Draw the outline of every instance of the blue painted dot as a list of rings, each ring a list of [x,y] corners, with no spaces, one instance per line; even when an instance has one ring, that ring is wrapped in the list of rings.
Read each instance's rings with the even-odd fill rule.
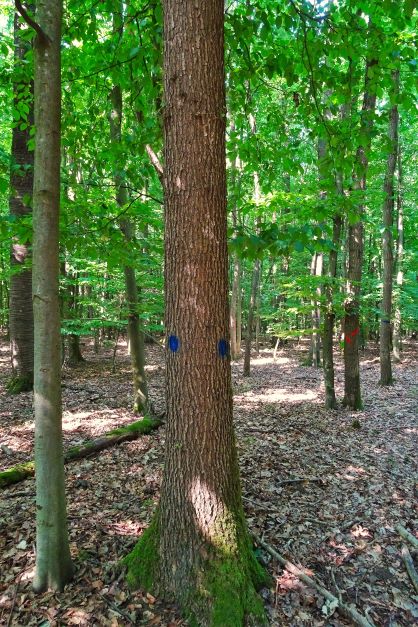
[[[178,351],[180,342],[178,337],[174,335],[170,335],[168,342],[169,347],[172,352],[176,352]]]
[[[227,340],[223,339],[221,339],[218,344],[218,351],[221,358],[227,357],[229,353],[229,344]]]

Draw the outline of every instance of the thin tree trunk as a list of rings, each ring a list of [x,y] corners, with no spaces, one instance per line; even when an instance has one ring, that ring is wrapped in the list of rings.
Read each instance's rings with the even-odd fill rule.
[[[78,284],[78,277],[77,273],[70,274],[70,281],[68,285],[68,301],[67,305],[64,309],[70,320],[76,321],[78,314],[77,308],[78,292],[79,291]],[[80,343],[80,337],[75,333],[69,334],[67,339],[68,351],[68,358],[66,361],[66,365],[73,367],[77,367],[84,363],[85,360],[81,352]]]
[[[402,349],[401,332],[402,328],[401,305],[401,296],[403,280],[403,261],[404,241],[403,218],[403,202],[402,197],[403,187],[402,166],[401,151],[399,146],[398,155],[398,181],[397,204],[397,274],[396,278],[397,290],[395,309],[393,337],[393,355],[396,362],[402,361],[400,354]]]
[[[12,242],[11,259],[12,274],[10,280],[9,324],[11,356],[13,377],[8,386],[9,391],[15,393],[31,390],[33,386],[33,317],[32,294],[32,271],[27,265],[31,255],[29,243]],[[33,152],[28,149],[29,134],[33,121],[33,82],[28,78],[22,78],[28,70],[24,66],[25,58],[32,46],[21,37],[22,20],[16,12],[14,18],[14,55],[15,75],[19,77],[19,82],[13,83],[14,103],[17,108],[24,102],[30,108],[27,118],[14,125],[12,132],[12,165],[10,177],[11,192],[9,207],[11,216],[20,218],[31,213],[31,202],[33,191]],[[22,128],[25,122],[26,128]]]
[[[195,625],[243,625],[247,619],[258,625],[265,624],[263,607],[253,588],[265,576],[253,556],[243,512],[232,416],[232,398],[229,349],[228,261],[226,231],[225,115],[223,30],[224,0],[196,0],[192,1],[164,0],[165,166],[165,245],[166,325],[168,340],[166,390],[167,396],[167,427],[165,467],[158,514],[127,560],[130,581],[156,591],[163,598],[174,598],[192,617]]]
[[[364,228],[363,224],[364,196],[359,202],[357,208],[358,219],[356,223],[348,226],[348,258],[347,291],[345,303],[344,332],[345,339],[344,344],[345,390],[343,404],[356,411],[362,407],[360,380],[359,353],[360,298],[363,252],[364,245],[363,236]],[[366,187],[367,172],[374,112],[376,103],[376,78],[370,79],[370,72],[377,69],[377,60],[368,60],[366,66],[365,89],[361,116],[360,135],[366,139],[366,144],[358,147],[356,154],[353,189],[364,195]]]
[[[380,337],[380,385],[388,385],[392,383],[392,370],[390,350],[391,346],[392,283],[393,271],[393,238],[392,234],[394,199],[394,178],[398,149],[398,128],[399,118],[397,104],[391,108],[390,114],[388,135],[391,143],[391,149],[388,156],[384,185],[383,224],[384,229],[382,239],[383,265],[383,290],[381,306]],[[396,98],[399,93],[399,70],[395,70],[392,74],[393,93]]]
[[[145,370],[145,354],[144,335],[140,327],[139,312],[139,301],[135,270],[132,265],[125,265],[124,269],[126,297],[128,308],[128,338],[133,377],[134,398],[133,409],[135,413],[149,412],[148,391]],[[111,142],[116,145],[122,142],[122,92],[119,85],[115,85],[111,93],[112,109],[110,117],[110,128]],[[115,174],[115,182],[117,202],[120,207],[124,207],[128,201],[126,188],[119,174]],[[113,21],[114,32],[122,36],[123,28],[123,3],[116,0]],[[131,221],[123,218],[120,222],[120,226],[127,245],[129,248],[134,238],[134,231]]]
[[[230,328],[231,350],[231,356],[233,360],[239,359],[241,352],[241,342],[237,340],[239,339],[238,320],[238,313],[240,308],[241,292],[241,261],[236,253],[233,258],[233,274],[231,298],[230,313]]]
[[[250,297],[248,312],[247,327],[247,331],[245,345],[244,365],[243,370],[243,376],[250,376],[251,362],[251,350],[253,333],[254,317],[260,273],[261,263],[259,259],[255,259],[252,278]]]
[[[333,246],[329,253],[328,264],[327,280],[324,291],[326,303],[324,313],[324,320],[322,340],[325,395],[325,407],[328,409],[337,409],[337,404],[335,390],[335,383],[333,349],[335,316],[334,303],[334,285],[337,274],[338,251],[340,243],[342,224],[342,218],[340,214],[333,215],[333,234],[332,236]],[[320,178],[321,181],[327,178],[328,170],[326,166],[326,160],[328,151],[327,140],[321,139],[318,143],[318,163]],[[336,178],[336,191],[338,195],[343,195],[343,182],[341,173],[337,173]],[[342,117],[346,117],[346,110],[343,108]]]
[[[35,354],[34,373],[36,500],[36,570],[33,584],[35,591],[40,592],[48,589],[61,590],[72,577],[73,572],[68,540],[62,439],[60,325],[58,280],[59,276],[59,207],[60,185],[60,111],[61,95],[60,62],[62,2],[58,0],[38,0],[36,19],[45,36],[41,38],[38,33],[35,39],[35,135],[34,198],[33,286]]]
[[[320,313],[318,300],[314,298],[311,301],[312,310],[311,311],[311,322],[313,330],[311,338],[309,357],[309,364],[319,368],[320,364],[320,335],[319,331],[320,325]],[[314,253],[311,263],[311,276],[322,276],[323,262],[323,258],[322,254]],[[316,294],[320,297],[320,287],[315,289]]]
[[[333,219],[333,247],[329,254],[328,281],[326,288],[326,310],[324,316],[323,345],[323,359],[325,392],[325,407],[329,409],[335,409],[337,405],[335,391],[333,349],[335,314],[333,303],[333,297],[334,291],[333,282],[336,278],[337,272],[338,250],[340,242],[342,223],[342,217],[336,214]]]
[[[257,310],[257,297],[261,274],[261,261],[257,258],[254,264],[253,271],[249,307],[248,311],[247,330],[245,349],[243,372],[243,376],[250,376],[251,360],[251,350],[253,334],[254,320],[256,318]],[[256,205],[260,200],[261,193],[260,190],[260,184],[258,172],[253,172],[254,188],[253,198]],[[255,118],[251,113],[249,119],[250,127],[252,135],[256,135],[257,129]]]

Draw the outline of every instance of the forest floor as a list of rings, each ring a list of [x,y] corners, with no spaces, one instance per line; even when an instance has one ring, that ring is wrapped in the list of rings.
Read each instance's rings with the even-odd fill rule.
[[[402,541],[395,528],[398,522],[417,535],[418,528],[417,495],[417,365],[415,344],[405,346],[403,362],[394,368],[395,384],[388,388],[378,387],[379,369],[378,349],[373,345],[360,357],[364,410],[354,413],[342,408],[333,412],[323,408],[324,391],[322,370],[301,365],[308,349],[304,343],[283,348],[274,363],[272,350],[265,348],[252,363],[252,377],[242,377],[242,363],[233,363],[234,412],[241,467],[245,511],[250,529],[283,555],[358,610],[379,626],[406,626],[418,623],[418,598],[409,579],[401,555]],[[164,452],[164,427],[148,435],[67,465],[66,472],[71,549],[76,566],[75,580],[60,594],[34,595],[30,586],[34,563],[35,515],[33,477],[1,491],[0,525],[0,625],[23,626],[96,625],[114,627],[121,625],[185,625],[174,608],[143,592],[130,592],[117,568],[119,560],[130,551],[142,530],[147,527],[158,500]],[[87,362],[80,368],[63,368],[64,439],[66,448],[135,420],[130,410],[130,367],[125,344],[121,342],[113,374],[111,347],[96,355],[90,346],[83,347]],[[262,591],[272,626],[338,626],[351,624],[332,611],[323,598],[262,552],[275,583],[273,589]],[[0,345],[0,470],[33,458],[33,427],[32,394],[6,395],[5,384],[10,375],[8,347],[4,340]],[[160,346],[147,347],[149,388],[156,411],[164,411],[164,354]],[[336,385],[339,399],[344,391],[341,354],[336,363]],[[291,479],[306,479],[300,482],[285,482]]]

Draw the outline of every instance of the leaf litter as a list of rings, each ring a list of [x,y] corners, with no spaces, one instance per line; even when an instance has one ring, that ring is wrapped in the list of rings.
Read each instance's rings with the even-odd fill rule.
[[[417,370],[413,344],[405,347],[403,362],[394,366],[395,384],[387,389],[378,386],[379,370],[378,349],[373,345],[360,357],[364,408],[361,412],[325,410],[322,371],[302,364],[307,345],[295,343],[280,350],[275,361],[269,348],[253,359],[251,377],[242,377],[242,362],[233,363],[234,414],[241,468],[244,506],[250,530],[347,605],[353,604],[374,625],[396,627],[414,625],[418,620],[418,599],[402,559],[402,539],[395,527],[400,524],[416,537],[418,528],[417,499]],[[70,546],[76,569],[74,580],[61,594],[47,593],[36,597],[31,590],[35,546],[34,479],[30,479],[2,491],[0,516],[0,625],[64,625],[160,625],[164,627],[187,625],[173,605],[166,604],[145,591],[128,590],[119,563],[149,523],[158,501],[164,453],[164,427],[150,435],[66,465]],[[63,369],[63,435],[65,448],[132,422],[130,366],[125,346],[121,343],[116,372],[112,373],[112,350],[102,350],[98,356],[86,345],[87,363],[78,369]],[[351,624],[337,614],[335,605],[283,567],[260,546],[255,551],[274,577],[274,586],[262,592],[271,625],[333,627]],[[31,459],[33,444],[32,394],[5,395],[5,385],[10,373],[5,343],[0,354],[0,468]],[[147,346],[148,372],[152,402],[158,414],[164,411],[164,367],[160,348]],[[336,389],[339,399],[343,393],[343,367],[340,355],[336,356]],[[417,566],[417,550],[409,546],[410,553]]]

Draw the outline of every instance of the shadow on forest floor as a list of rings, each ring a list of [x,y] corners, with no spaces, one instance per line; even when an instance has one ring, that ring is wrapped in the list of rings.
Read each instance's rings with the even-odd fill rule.
[[[376,349],[368,350],[361,358],[364,410],[356,413],[343,409],[328,411],[323,408],[322,370],[300,365],[307,348],[304,344],[283,348],[274,363],[271,350],[265,349],[253,362],[252,377],[242,377],[242,362],[233,364],[234,411],[246,514],[250,528],[290,560],[313,572],[323,585],[334,592],[340,590],[345,602],[352,603],[378,625],[408,626],[414,623],[413,591],[400,556],[401,541],[394,528],[399,521],[413,532],[416,497],[416,365],[413,361],[413,346],[407,347],[404,362],[395,367],[395,384],[389,388],[378,387],[379,366]],[[0,570],[4,576],[0,589],[0,623],[12,613],[11,625],[36,625],[45,620],[52,625],[130,625],[184,625],[173,609],[143,592],[132,593],[115,573],[118,560],[131,549],[142,529],[146,527],[158,501],[163,459],[164,428],[152,434],[66,466],[71,549],[77,565],[76,578],[62,595],[47,594],[35,598],[29,587],[34,560],[34,483],[33,478],[3,491],[0,515]],[[129,361],[124,344],[120,345],[115,375],[111,371],[111,350],[96,355],[86,346],[87,365],[63,372],[64,436],[66,447],[131,421]],[[336,627],[349,624],[335,614],[327,619],[322,612],[324,600],[271,560],[268,567],[275,579],[275,587],[264,595],[272,626],[328,625]],[[31,393],[12,397],[3,394],[5,382],[9,374],[6,350],[0,353],[0,440],[12,453],[0,453],[0,462],[4,468],[31,457],[33,428]],[[162,349],[152,346],[147,348],[152,399],[158,411],[164,410]],[[341,357],[337,356],[336,379],[338,397],[342,398],[343,380]]]

